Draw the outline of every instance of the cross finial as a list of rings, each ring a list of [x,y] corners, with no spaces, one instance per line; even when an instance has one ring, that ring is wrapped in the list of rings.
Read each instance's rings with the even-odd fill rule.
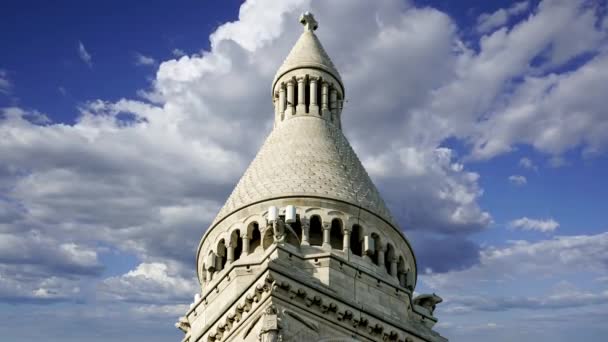
[[[318,24],[316,20],[314,18],[313,14],[309,12],[306,12],[301,15],[300,19],[300,23],[303,25],[305,30],[308,31],[313,31],[317,29],[318,28]]]

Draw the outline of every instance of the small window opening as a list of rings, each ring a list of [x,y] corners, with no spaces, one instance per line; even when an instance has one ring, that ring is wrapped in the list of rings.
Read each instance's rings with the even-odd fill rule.
[[[309,241],[310,245],[317,246],[321,246],[323,242],[323,236],[322,225],[321,220],[319,216],[314,216],[310,219],[309,236]]]

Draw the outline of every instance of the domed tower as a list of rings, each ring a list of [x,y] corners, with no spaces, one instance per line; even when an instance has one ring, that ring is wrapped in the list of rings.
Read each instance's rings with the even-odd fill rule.
[[[342,105],[345,91],[340,75],[315,34],[317,23],[309,12],[300,17],[304,31],[278,71],[272,83],[272,99],[275,111],[274,127],[255,158],[202,238],[197,253],[197,272],[201,288],[189,310],[176,326],[185,332],[184,341],[448,341],[431,329],[437,320],[433,315],[434,306],[442,299],[433,294],[412,298],[417,278],[416,262],[411,246],[395,222],[376,188],[341,130]]]

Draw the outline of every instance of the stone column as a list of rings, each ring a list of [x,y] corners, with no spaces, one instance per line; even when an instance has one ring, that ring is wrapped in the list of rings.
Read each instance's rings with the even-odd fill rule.
[[[227,248],[227,265],[231,265],[234,260],[234,247],[230,245]]]
[[[295,114],[294,109],[294,82],[291,78],[287,83],[287,101],[286,114],[291,115]]]
[[[331,228],[331,224],[329,223],[324,222],[323,225],[323,239],[322,248],[327,250],[331,250],[330,236]]]
[[[351,233],[349,229],[344,229],[343,232],[343,252],[349,254],[350,252],[350,233]]]
[[[336,89],[332,87],[330,91],[330,101],[329,105],[331,113],[331,120],[332,122],[337,120],[337,116],[338,110],[337,105],[338,107],[337,98],[337,91]]]
[[[398,279],[397,268],[397,260],[398,259],[394,258],[390,261],[390,266],[391,274],[392,276]]]
[[[207,257],[206,266],[207,270],[207,278],[209,282],[213,279],[213,275],[216,269],[216,261],[217,257],[214,253],[210,253]]]
[[[310,86],[310,100],[309,113],[313,115],[318,115],[319,113],[319,109],[317,97],[317,83],[319,79],[318,77],[311,77],[309,78]]]
[[[310,245],[309,240],[309,234],[310,224],[308,219],[304,218],[301,220],[302,230],[302,238],[301,245],[304,246],[308,246]]]
[[[249,253],[249,244],[250,240],[246,232],[241,238],[242,238],[242,254],[244,255],[248,255]]]
[[[299,114],[305,114],[306,112],[305,93],[306,87],[305,83],[306,79],[304,76],[297,78],[298,98],[298,103],[296,109],[296,113]]]
[[[322,82],[321,95],[321,115],[324,116],[328,116],[329,114],[329,85],[326,81]]]
[[[377,249],[378,256],[377,254],[378,265],[382,267],[385,265],[385,256],[384,251],[382,246],[377,246],[376,251]]]
[[[282,82],[280,85],[279,96],[278,105],[277,105],[280,118],[281,118],[282,121],[284,118],[285,107],[286,101],[286,93],[285,86]]]

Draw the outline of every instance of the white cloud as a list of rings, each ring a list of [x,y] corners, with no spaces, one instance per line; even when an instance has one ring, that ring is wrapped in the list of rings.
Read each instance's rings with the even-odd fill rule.
[[[602,94],[606,92],[605,67],[608,58],[604,47],[608,32],[598,27],[595,8],[582,1],[553,0],[540,2],[527,19],[518,21],[509,29],[504,27],[480,38],[478,51],[463,43],[454,51],[456,62],[451,73],[444,73],[442,84],[432,91],[428,102],[412,111],[413,117],[432,126],[407,132],[409,136],[423,135],[429,141],[443,140],[447,137],[459,137],[472,145],[469,158],[486,159],[512,151],[515,144],[528,144],[542,152],[557,155],[581,145],[585,154],[598,153],[605,148],[608,136],[604,127],[608,125],[602,104]],[[582,58],[583,62],[574,70],[565,66],[576,58]]]
[[[91,54],[87,51],[84,45],[80,40],[78,43],[78,52],[79,56],[83,62],[84,62],[90,67],[92,67],[92,58]]]
[[[220,26],[211,39],[211,50],[160,62],[153,87],[146,92],[154,103],[124,99],[115,102],[93,101],[82,105],[75,124],[35,122],[40,113],[16,108],[4,109],[0,121],[1,189],[10,189],[0,209],[1,228],[10,227],[12,236],[38,231],[57,247],[36,255],[28,246],[20,265],[0,267],[6,298],[50,297],[69,298],[82,289],[83,272],[96,268],[93,243],[106,244],[138,257],[140,264],[130,272],[102,280],[97,289],[102,299],[130,306],[129,312],[160,317],[184,311],[173,304],[189,301],[197,289],[192,262],[196,244],[271,127],[272,109],[268,89],[271,78],[302,29],[295,23],[300,12],[312,8],[321,23],[317,33],[343,75],[348,101],[343,113],[344,130],[408,234],[418,234],[418,241],[428,241],[420,265],[438,272],[420,277],[448,299],[458,290],[508,284],[521,290],[535,277],[552,277],[579,272],[606,274],[606,235],[555,238],[535,243],[517,241],[505,247],[480,249],[467,235],[488,227],[493,217],[478,204],[484,192],[479,182],[481,175],[468,169],[465,158],[441,144],[448,138],[456,138],[473,147],[469,157],[483,159],[511,151],[517,143],[529,144],[539,151],[557,155],[580,144],[599,152],[606,144],[603,111],[605,55],[600,48],[605,35],[592,24],[592,9],[571,1],[543,1],[530,17],[472,42],[463,40],[453,19],[435,9],[410,7],[401,1],[348,1],[338,7],[334,3],[299,1],[261,1],[244,3],[238,21]],[[38,277],[28,280],[33,273],[52,274],[58,266],[72,272],[51,284]],[[589,53],[591,61],[582,60],[576,70],[567,72],[567,62]],[[434,254],[438,265],[424,265]],[[595,296],[602,292],[580,291]],[[9,247],[3,253],[15,255]]]
[[[574,287],[573,288],[563,289],[548,294],[533,296],[499,296],[501,295],[487,296],[476,295],[468,296],[461,296],[452,298],[449,303],[449,307],[445,308],[444,312],[458,314],[475,311],[503,311],[521,309],[535,310],[552,309],[567,309],[608,303],[608,290],[593,292],[580,290]]]
[[[178,58],[183,56],[186,55],[185,51],[182,50],[178,48],[176,48],[172,50],[172,54],[173,56]]]
[[[439,148],[433,151],[411,148],[392,149],[383,153],[363,159],[364,164],[371,175],[377,178],[386,198],[393,208],[393,214],[411,230],[418,230],[448,233],[459,233],[483,229],[492,222],[491,215],[481,209],[477,202],[483,191],[478,184],[479,174],[464,170],[462,165],[453,161],[453,151],[446,148]],[[399,183],[398,187],[391,185]]]
[[[494,286],[501,286],[502,291],[506,292],[510,288],[521,288],[524,280],[532,285],[534,280],[545,279],[553,279],[562,280],[564,276],[581,274],[583,272],[602,275],[608,273],[608,232],[594,235],[562,236],[536,242],[518,241],[513,241],[505,247],[489,247],[481,251],[479,264],[464,270],[430,274],[422,276],[422,281],[427,285],[448,297],[461,289],[466,288],[470,291],[479,291]]]
[[[522,218],[511,221],[509,225],[513,228],[524,230],[530,230],[544,232],[552,232],[556,230],[559,226],[558,222],[551,218],[547,219],[531,219],[527,217]]]
[[[527,169],[538,170],[538,168],[535,164],[530,158],[524,157],[519,160],[519,166],[524,168]]]
[[[0,94],[9,94],[12,88],[12,84],[8,77],[8,74],[6,70],[0,69]]]
[[[447,15],[431,8],[419,9],[389,0],[382,2],[353,1],[339,8],[326,3],[290,2],[245,3],[236,22],[221,25],[211,37],[211,50],[160,63],[150,96],[156,103],[124,99],[113,103],[94,101],[80,107],[81,115],[75,124],[50,124],[42,126],[29,119],[35,112],[12,108],[4,110],[6,118],[0,122],[3,184],[11,184],[10,199],[28,210],[27,224],[85,241],[93,239],[112,243],[151,263],[163,257],[188,262],[204,225],[211,220],[271,127],[272,109],[267,89],[260,85],[267,84],[301,31],[294,18],[312,7],[321,24],[318,34],[341,71],[346,84],[348,102],[344,110],[344,128],[356,150],[405,228],[433,234],[465,234],[483,229],[492,222],[492,216],[478,205],[483,192],[477,173],[469,171],[454,151],[441,146],[445,138],[456,137],[472,141],[474,157],[489,157],[509,150],[520,134],[503,138],[505,130],[517,128],[509,123],[492,127],[498,119],[492,115],[479,122],[478,117],[492,108],[511,78],[530,73],[529,61],[549,45],[555,49],[547,53],[548,62],[555,63],[596,47],[598,33],[587,26],[588,11],[571,4],[543,3],[528,20],[517,23],[511,31],[500,30],[480,40],[481,51],[472,51],[458,36],[459,29]],[[570,41],[558,37],[584,36],[573,51],[564,47]],[[165,214],[180,217],[177,228],[169,225]],[[556,74],[547,78],[567,78],[575,75]],[[513,98],[527,92],[516,87]],[[186,239],[187,248],[174,249]],[[562,99],[570,96],[564,88]]]
[[[484,13],[479,16],[477,20],[477,31],[481,33],[486,33],[498,27],[505,25],[510,17],[518,15],[528,10],[529,6],[529,1],[523,1],[515,3],[510,7],[506,9],[500,9],[496,11],[491,14],[487,13]]]
[[[154,65],[156,64],[156,60],[154,58],[138,53],[136,53],[135,56],[135,64],[139,66],[149,66]]]
[[[519,175],[512,175],[508,177],[509,182],[517,186],[521,186],[526,184],[527,183],[527,179],[525,176]]]
[[[0,233],[0,262],[15,265],[23,264],[35,265],[43,263],[51,267],[48,273],[61,274],[88,274],[92,275],[97,274],[101,271],[102,267],[99,261],[95,250],[72,242],[62,241],[43,235],[38,231],[25,232],[18,231],[10,233]]]
[[[156,304],[181,302],[186,301],[199,291],[195,278],[185,278],[179,275],[180,274],[174,270],[180,266],[176,264],[168,265],[164,263],[142,263],[133,270],[120,276],[107,278],[99,285],[99,292],[107,299],[131,302],[149,303]]]

